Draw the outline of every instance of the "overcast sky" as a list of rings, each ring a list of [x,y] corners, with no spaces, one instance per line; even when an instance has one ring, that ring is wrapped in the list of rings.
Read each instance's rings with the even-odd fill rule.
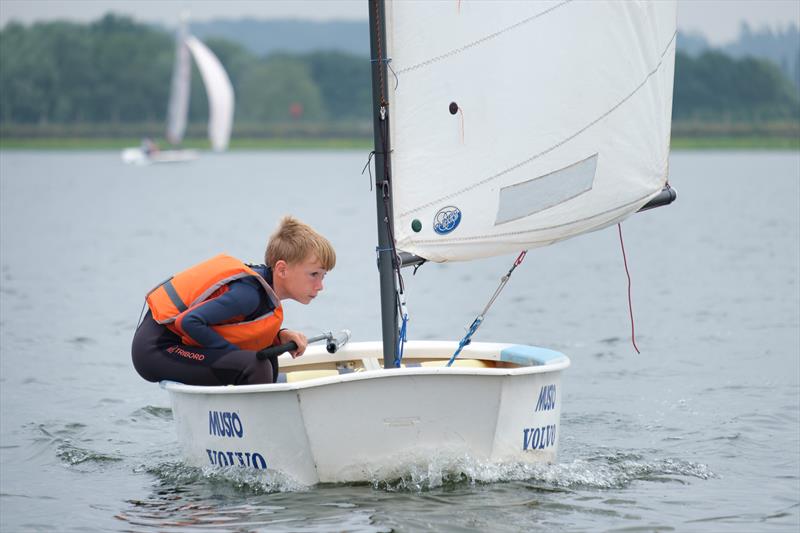
[[[25,23],[58,19],[85,21],[93,20],[110,11],[131,16],[142,22],[156,22],[174,27],[181,11],[189,11],[192,20],[201,21],[217,18],[298,18],[320,20],[347,19],[367,19],[366,0],[0,0],[0,25],[5,25],[10,19]],[[793,23],[800,26],[800,0],[679,0],[678,29],[703,33],[712,44],[722,44],[735,39],[738,35],[741,22],[746,21],[755,30],[765,26],[782,29]]]

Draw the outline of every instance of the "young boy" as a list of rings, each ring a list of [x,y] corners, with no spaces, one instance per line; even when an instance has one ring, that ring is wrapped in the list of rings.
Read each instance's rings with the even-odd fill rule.
[[[281,328],[284,311],[279,301],[289,298],[307,305],[322,290],[324,276],[335,267],[335,253],[330,242],[307,225],[293,217],[285,216],[269,241],[265,256],[265,265],[247,265],[224,253],[177,274],[150,291],[147,296],[148,312],[135,334],[132,347],[133,364],[138,373],[148,381],[170,380],[193,385],[238,385],[276,382],[278,374],[277,356],[265,361],[257,359],[255,352],[266,347],[294,341],[299,347],[291,353],[293,357],[301,356],[307,347],[307,339],[302,333]]]

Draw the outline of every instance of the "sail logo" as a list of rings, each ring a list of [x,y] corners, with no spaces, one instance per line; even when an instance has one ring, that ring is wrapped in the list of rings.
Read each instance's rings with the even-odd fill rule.
[[[461,212],[456,206],[449,206],[442,208],[434,215],[433,226],[434,230],[437,234],[444,235],[451,233],[459,224],[461,220]]]
[[[523,432],[523,451],[528,450],[544,449],[555,445],[556,441],[556,425],[552,424],[536,428],[525,428]]]
[[[224,437],[235,437],[242,438],[244,433],[242,421],[236,412],[229,412],[209,411],[209,434]]]
[[[552,384],[543,386],[540,391],[536,407],[534,412],[547,411],[554,409],[556,405],[556,386]]]

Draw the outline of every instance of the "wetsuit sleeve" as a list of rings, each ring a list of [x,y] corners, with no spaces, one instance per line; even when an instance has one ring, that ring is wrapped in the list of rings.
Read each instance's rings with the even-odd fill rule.
[[[249,284],[237,281],[229,284],[229,290],[221,295],[198,306],[183,317],[181,326],[184,332],[201,346],[216,349],[238,350],[239,348],[229,342],[211,328],[211,326],[222,323],[237,317],[240,319],[254,312],[260,304],[260,294],[257,288]]]

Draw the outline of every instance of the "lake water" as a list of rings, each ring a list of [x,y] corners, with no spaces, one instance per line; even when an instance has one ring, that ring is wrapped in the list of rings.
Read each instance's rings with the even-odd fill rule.
[[[289,486],[244,470],[218,474],[182,465],[166,392],[140,379],[130,364],[129,346],[146,291],[170,274],[222,250],[255,262],[281,214],[293,213],[328,235],[340,258],[321,296],[310,306],[287,304],[287,326],[313,333],[326,329],[351,328],[355,340],[377,339],[379,332],[373,191],[362,170],[366,152],[234,152],[176,166],[125,167],[112,152],[1,152],[0,168],[0,531],[366,531],[798,531],[800,514],[800,152],[675,152],[671,158],[671,182],[680,196],[673,206],[635,215],[622,225],[632,281],[638,356],[631,345],[626,280],[616,227],[528,253],[474,339],[534,344],[557,349],[569,355],[573,365],[564,373],[560,452],[557,464],[528,467],[439,460],[409,467],[402,477],[352,485]],[[424,265],[415,276],[405,273],[411,317],[409,336],[415,339],[460,338],[514,259],[514,255],[464,264]]]

